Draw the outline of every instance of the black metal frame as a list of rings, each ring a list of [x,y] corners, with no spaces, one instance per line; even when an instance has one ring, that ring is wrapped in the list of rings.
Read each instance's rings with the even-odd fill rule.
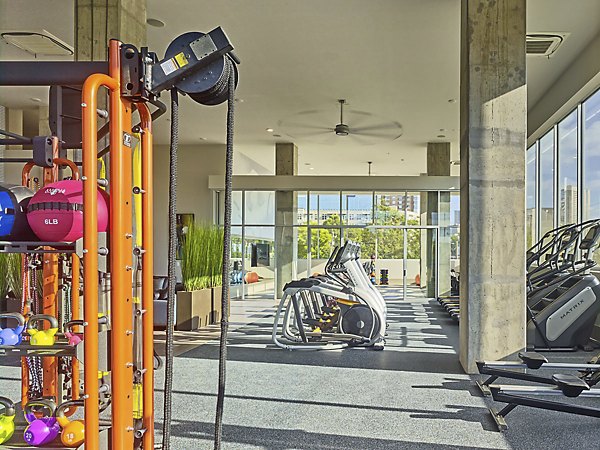
[[[508,414],[519,405],[524,406],[561,412],[592,417],[600,418],[600,409],[563,403],[554,401],[544,400],[513,394],[503,393],[500,387],[496,386],[490,386],[491,393],[494,400],[507,403],[505,407],[499,411],[492,408],[489,409],[492,416],[499,430],[503,431],[507,429],[505,418]]]

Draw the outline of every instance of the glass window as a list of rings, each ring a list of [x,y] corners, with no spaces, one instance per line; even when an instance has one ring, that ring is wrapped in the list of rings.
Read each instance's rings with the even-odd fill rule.
[[[309,221],[308,202],[308,197],[306,192],[298,192],[297,197],[297,218],[296,223],[299,225],[307,225]]]
[[[245,191],[245,224],[262,224],[275,225],[275,191]]]
[[[558,163],[559,221],[558,226],[577,222],[578,204],[578,193],[577,189],[578,183],[577,175],[578,159],[578,134],[578,124],[577,109],[558,124]]]
[[[421,224],[421,192],[407,192],[404,198],[404,200],[406,207],[406,224],[415,226]]]
[[[586,220],[600,217],[600,116],[600,91],[596,91],[587,101],[583,103],[583,155],[583,181],[582,204],[582,215],[584,220]]]
[[[340,213],[340,192],[333,192],[331,193],[311,193],[310,198],[310,220],[311,224],[328,225],[339,225],[341,222]]]
[[[406,225],[406,216],[405,211],[414,210],[414,197],[410,199],[411,204],[407,205],[408,199],[405,192],[395,192],[391,193],[375,193],[375,225]]]
[[[546,232],[554,228],[554,170],[555,166],[554,161],[554,128],[540,139],[540,174],[539,178],[540,182],[540,232],[542,235]]]
[[[537,202],[536,195],[536,183],[537,161],[537,144],[535,144],[526,151],[526,236],[527,248],[530,248],[537,240],[537,221],[536,206]]]
[[[242,225],[242,191],[232,191],[232,204],[231,219],[233,225]],[[224,206],[225,192],[217,192],[216,197],[218,208],[218,224],[221,225],[224,223]]]
[[[311,273],[323,273],[325,264],[335,247],[340,245],[341,235],[341,229],[337,228],[313,228],[309,230],[311,237]]]
[[[373,204],[373,198],[372,193],[342,193],[342,222],[346,225],[368,225],[372,224]]]

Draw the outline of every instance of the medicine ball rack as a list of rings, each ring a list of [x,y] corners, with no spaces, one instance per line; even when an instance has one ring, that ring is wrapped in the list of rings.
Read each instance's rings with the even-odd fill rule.
[[[0,347],[0,356],[22,356],[22,406],[44,398],[60,403],[64,400],[64,389],[69,386],[70,400],[82,400],[85,420],[84,442],[76,448],[90,450],[154,449],[154,408],[153,277],[153,144],[152,121],[167,110],[158,98],[163,91],[180,92],[203,104],[210,105],[225,101],[229,92],[227,85],[231,70],[236,74],[239,62],[225,33],[219,27],[208,33],[186,33],[173,41],[161,61],[153,52],[114,40],[109,43],[108,62],[0,62],[0,86],[50,86],[50,123],[52,135],[29,138],[1,130],[0,145],[20,145],[33,147],[33,158],[1,158],[0,162],[24,163],[23,185],[31,184],[30,170],[40,166],[44,173],[42,186],[61,180],[61,168],[69,166],[74,175],[82,167],[83,195],[83,237],[75,242],[0,241],[0,253],[21,253],[24,271],[29,257],[35,257],[42,265],[43,292],[38,313],[77,321],[71,332],[76,333],[83,329],[80,342],[74,346],[67,343],[67,327],[57,334],[53,345],[31,345],[25,336],[20,344]],[[105,189],[110,195],[108,233],[98,233],[97,189]],[[32,357],[42,358],[43,380],[41,396],[31,396],[28,359]],[[139,136],[141,151],[141,185],[133,185],[134,134]],[[1,448],[30,448],[23,441],[22,428],[18,424],[16,433]],[[31,302],[25,301],[30,287],[24,277],[22,314],[28,316]],[[98,160],[109,155],[109,166],[105,178],[98,175]],[[105,111],[99,108],[100,88],[108,90],[108,106]],[[82,161],[67,160],[67,149],[82,149]],[[66,378],[59,357],[69,357],[70,371]],[[134,218],[134,203],[141,202],[141,218]],[[108,134],[110,145],[99,150],[99,141]],[[80,403],[72,401],[66,415],[73,415]],[[139,113],[139,124],[132,125],[134,111]],[[98,118],[109,120],[99,129]],[[108,416],[100,416],[109,404]],[[149,104],[158,108],[152,115]],[[63,448],[54,444],[44,448]],[[39,331],[49,327],[39,324]]]

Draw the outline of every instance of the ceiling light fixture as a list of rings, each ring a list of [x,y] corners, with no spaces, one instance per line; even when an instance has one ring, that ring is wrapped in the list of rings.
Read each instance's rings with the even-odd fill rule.
[[[273,134],[273,137],[278,137],[278,138],[282,136],[279,134]]]
[[[154,27],[161,28],[165,26],[165,23],[157,19],[153,18],[148,18],[146,21],[146,23],[150,26]]]
[[[206,141],[208,139],[205,137],[199,137],[198,139],[202,141]]]
[[[449,103],[456,103],[456,99],[452,98],[453,99],[449,99],[448,102]]]
[[[7,32],[1,33],[2,38],[8,43],[13,45],[33,55],[44,55],[65,56],[74,55],[74,48],[45,30],[41,30],[41,32]]]
[[[238,103],[244,103],[244,99],[240,98],[235,98],[234,101]]]
[[[441,134],[436,136],[439,138],[445,138],[446,136]]]
[[[314,170],[314,167],[310,167],[310,170]]]
[[[273,133],[274,131],[274,129],[272,128],[266,128],[266,131],[270,133]]]
[[[35,97],[31,97],[30,100],[33,102],[37,103],[41,103],[42,100],[39,98]]]

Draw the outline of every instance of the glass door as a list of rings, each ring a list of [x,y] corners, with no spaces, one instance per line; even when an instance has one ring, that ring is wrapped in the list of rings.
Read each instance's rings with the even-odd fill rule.
[[[397,294],[398,298],[404,299],[411,298],[435,298],[438,294],[438,247],[439,231],[438,227],[384,226],[368,227],[375,237],[374,250],[374,257],[377,284],[381,286],[390,286],[384,288],[393,295]],[[371,256],[363,253],[361,257],[365,260]]]

